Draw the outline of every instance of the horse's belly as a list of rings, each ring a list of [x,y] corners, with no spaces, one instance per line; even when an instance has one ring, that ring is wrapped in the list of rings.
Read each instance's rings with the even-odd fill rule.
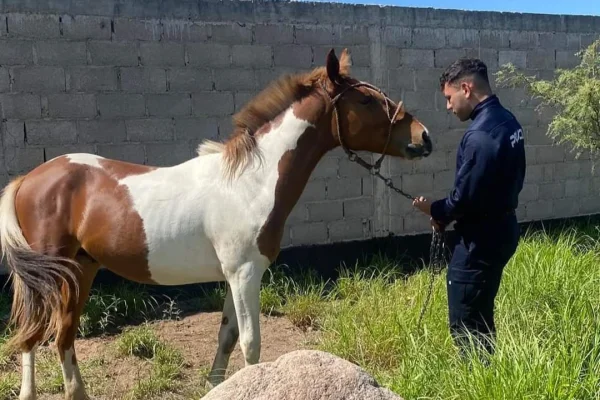
[[[218,259],[213,246],[207,238],[192,235],[173,239],[151,238],[148,242],[148,265],[152,280],[159,284],[166,285],[174,285],[207,282],[221,281],[225,279]]]

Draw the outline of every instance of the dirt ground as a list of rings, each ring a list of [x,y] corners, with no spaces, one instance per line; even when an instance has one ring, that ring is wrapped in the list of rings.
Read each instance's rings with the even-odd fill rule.
[[[203,393],[204,381],[203,376],[211,366],[217,347],[217,336],[221,319],[221,312],[203,313],[188,316],[178,321],[162,321],[151,323],[160,338],[181,351],[185,360],[184,375],[179,381],[182,387],[155,397],[163,400],[172,399],[200,399]],[[121,357],[115,354],[112,345],[117,336],[99,338],[81,339],[76,340],[76,350],[86,387],[91,398],[102,400],[123,399],[127,393],[138,382],[148,377],[151,367],[149,362],[133,357]],[[286,317],[265,316],[261,314],[261,335],[262,339],[261,362],[272,361],[290,351],[314,347],[317,332],[312,331],[304,332],[294,326]],[[230,375],[244,366],[243,357],[238,343],[231,357],[227,375]],[[41,348],[40,357],[49,360],[56,355],[51,348]],[[64,398],[61,392],[49,395],[40,395],[40,399],[58,400]],[[61,382],[60,367],[56,361],[56,369],[50,381]]]

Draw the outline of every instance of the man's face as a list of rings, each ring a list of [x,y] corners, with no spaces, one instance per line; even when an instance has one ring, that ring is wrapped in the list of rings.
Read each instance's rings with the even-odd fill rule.
[[[447,102],[447,110],[451,111],[458,117],[460,121],[464,121],[468,120],[473,109],[469,100],[471,97],[471,84],[467,81],[463,81],[452,84],[445,83],[443,91],[443,94]]]

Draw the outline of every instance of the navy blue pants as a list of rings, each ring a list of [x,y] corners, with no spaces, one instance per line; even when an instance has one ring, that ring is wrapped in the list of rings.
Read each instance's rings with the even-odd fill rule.
[[[491,221],[480,221],[469,224],[457,224],[456,231],[460,236],[460,240],[456,245],[447,272],[447,288],[449,321],[450,331],[456,344],[463,350],[470,345],[467,334],[471,334],[478,344],[482,346],[489,354],[493,353],[496,331],[494,316],[495,300],[501,281],[503,271],[505,266],[516,251],[520,236],[518,224],[515,215],[510,215]]]

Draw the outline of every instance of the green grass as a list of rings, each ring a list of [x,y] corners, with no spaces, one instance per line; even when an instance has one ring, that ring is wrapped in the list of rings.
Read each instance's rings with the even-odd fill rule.
[[[484,366],[473,352],[466,358],[461,358],[453,345],[448,332],[445,284],[445,271],[436,277],[433,296],[423,322],[423,330],[417,330],[416,324],[426,292],[429,276],[426,271],[404,279],[384,271],[368,277],[350,274],[338,282],[332,293],[337,292],[338,301],[329,303],[321,318],[322,336],[319,347],[360,365],[375,376],[378,381],[406,399],[600,399],[600,243],[595,237],[583,235],[574,230],[566,230],[557,234],[537,233],[527,235],[506,269],[497,301],[497,323],[499,330],[497,353],[490,360],[489,366]]]

